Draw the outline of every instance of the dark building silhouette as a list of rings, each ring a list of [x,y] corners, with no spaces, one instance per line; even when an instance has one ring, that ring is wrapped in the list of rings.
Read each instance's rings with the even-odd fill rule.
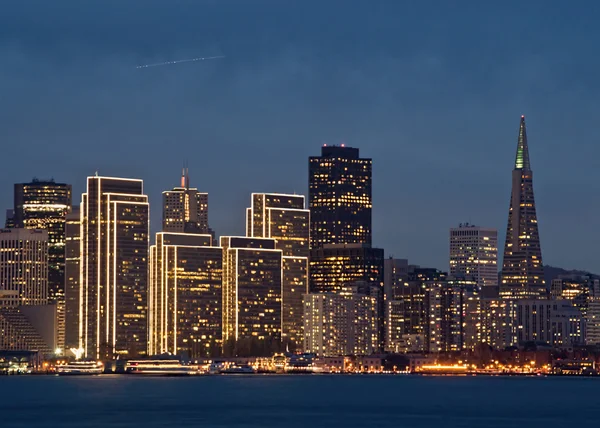
[[[526,131],[525,118],[521,116],[515,164],[512,174],[512,188],[509,211],[500,288],[501,297],[524,298],[546,297],[547,292],[545,286],[541,250],[533,187],[533,173],[531,169]]]
[[[371,222],[372,200],[372,159],[359,158],[359,149],[347,147],[341,146],[323,146],[321,156],[309,157],[309,207],[311,214],[311,248],[318,248],[326,244],[371,244],[372,236]]]

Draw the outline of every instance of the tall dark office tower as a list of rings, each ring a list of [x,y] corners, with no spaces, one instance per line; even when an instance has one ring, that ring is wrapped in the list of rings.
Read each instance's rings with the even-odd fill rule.
[[[57,305],[58,328],[57,337],[58,348],[64,349],[65,329],[65,304],[64,281],[65,259],[65,219],[71,208],[71,185],[63,183],[57,183],[52,180],[44,181],[34,179],[29,183],[18,183],[14,185],[14,227],[32,229],[44,229],[48,231],[48,303]]]
[[[208,225],[208,194],[199,192],[197,188],[190,188],[189,170],[185,167],[182,174],[180,187],[176,187],[169,191],[163,192],[163,232],[189,233],[204,234],[213,234]]]
[[[347,147],[341,146],[323,146],[321,156],[309,158],[309,206],[311,214],[311,248],[319,248],[326,244],[371,244],[372,234],[371,227],[372,196],[371,192],[372,180],[372,160],[359,158],[359,149]]]
[[[502,297],[515,298],[527,298],[544,297],[547,293],[544,282],[542,258],[533,189],[533,174],[531,169],[524,115],[521,116],[515,165],[512,175],[512,188],[504,253],[500,293]]]
[[[147,197],[143,192],[143,180],[93,176],[87,178],[87,192],[82,195],[81,212],[81,291],[80,330],[81,346],[86,357],[109,358],[119,355],[132,357],[145,354],[147,347],[147,289],[149,238],[149,206]]]

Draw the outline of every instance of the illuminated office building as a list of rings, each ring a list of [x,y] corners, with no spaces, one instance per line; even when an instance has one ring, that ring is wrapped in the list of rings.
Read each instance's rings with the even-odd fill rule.
[[[327,244],[320,248],[312,249],[310,253],[309,282],[310,293],[339,293],[346,287],[361,283],[368,284],[372,289],[372,293],[378,300],[378,311],[380,332],[379,337],[381,348],[383,348],[385,340],[384,325],[384,314],[385,310],[384,301],[383,279],[384,251],[366,244]]]
[[[365,282],[379,288],[383,291],[383,249],[373,248],[367,245],[361,244],[334,245],[329,244],[321,248],[311,250],[310,265],[310,289],[311,293],[320,292],[339,292],[345,287],[358,282]]]
[[[225,344],[242,340],[255,340],[264,342],[280,343],[282,331],[282,281],[283,275],[282,250],[276,248],[276,240],[268,238],[257,238],[222,236],[219,241],[223,251],[223,340]]]
[[[65,253],[65,217],[70,212],[72,202],[71,185],[63,183],[57,183],[52,180],[44,181],[34,179],[29,183],[18,183],[14,185],[14,227],[32,229],[44,229],[48,231],[48,302],[57,305],[58,327],[58,347],[63,348],[65,337],[65,293],[64,289]]]
[[[458,351],[465,349],[471,349],[478,343],[476,327],[479,315],[479,295],[476,281],[470,278],[449,276],[443,281],[433,281],[426,286],[425,295],[425,310],[426,314],[425,335],[427,350],[432,353]]]
[[[531,169],[524,115],[522,115],[520,125],[515,164],[512,174],[512,188],[507,228],[500,288],[500,296],[507,298],[532,298],[545,297],[547,293],[544,281],[542,258],[533,187],[533,174]]]
[[[338,293],[329,293],[307,294],[304,299],[304,347],[306,352],[314,353],[321,356],[370,355],[379,351],[379,320],[378,299],[370,294],[370,287],[353,286],[346,287]]]
[[[478,287],[497,287],[498,283],[497,248],[497,230],[493,229],[478,227],[466,223],[459,225],[459,228],[450,228],[450,275],[467,276],[474,278]]]
[[[66,216],[65,235],[65,331],[65,349],[79,348],[79,321],[80,299],[80,258],[81,242],[80,238],[81,230],[80,207],[74,206],[71,212]]]
[[[129,357],[145,354],[147,349],[147,293],[149,226],[149,209],[148,198],[143,192],[143,180],[93,176],[87,178],[87,191],[82,195],[81,212],[81,290],[79,335],[86,357],[109,358],[119,355]]]
[[[48,305],[48,231],[44,229],[33,229],[11,228],[9,229],[0,229],[0,307],[7,308],[34,305]]]
[[[190,188],[189,172],[186,167],[182,173],[181,182],[180,187],[176,187],[169,191],[163,192],[163,209],[162,232],[209,234],[213,234],[208,224],[208,193],[199,192],[197,188]]]
[[[207,357],[217,355],[221,348],[222,304],[222,248],[212,246],[212,236],[205,234],[179,233],[169,233],[161,232],[156,234],[156,244],[150,247],[150,277],[148,313],[149,317],[149,341],[148,346],[150,355],[168,353],[196,358]]]
[[[283,258],[282,321],[282,336],[284,342],[291,342],[298,350],[303,344],[302,334],[303,330],[303,297],[308,291],[308,271],[310,211],[305,208],[304,196],[300,195],[271,194],[266,193],[253,193],[251,207],[247,209],[247,229],[246,233],[247,237],[270,238],[275,240],[275,248],[282,251]]]
[[[309,205],[311,216],[311,248],[315,249],[327,244],[371,244],[372,236],[371,220],[372,204],[372,159],[359,158],[359,149],[347,147],[341,146],[323,146],[321,156],[309,157]]]

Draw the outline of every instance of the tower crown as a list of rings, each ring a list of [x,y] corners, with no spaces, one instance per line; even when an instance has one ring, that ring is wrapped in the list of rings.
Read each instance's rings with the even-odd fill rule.
[[[527,139],[525,120],[524,114],[521,117],[516,156],[515,161],[515,169],[530,170],[530,163],[528,146]]]

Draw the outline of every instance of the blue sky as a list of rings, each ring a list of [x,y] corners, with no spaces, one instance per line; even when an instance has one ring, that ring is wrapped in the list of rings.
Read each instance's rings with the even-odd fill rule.
[[[47,177],[72,183],[77,200],[85,185],[85,177],[98,170],[101,174],[143,178],[151,201],[153,231],[160,227],[160,192],[178,184],[182,162],[189,163],[192,184],[209,193],[211,226],[220,234],[243,234],[245,210],[252,192],[307,192],[308,156],[319,154],[321,144],[343,143],[360,148],[362,156],[374,158],[374,244],[386,249],[386,254],[408,258],[414,263],[448,269],[448,228],[465,221],[498,229],[503,243],[520,114],[526,114],[544,262],[565,267],[600,271],[596,245],[600,237],[600,179],[599,80],[600,4],[580,1],[575,9],[564,2],[328,1],[75,1],[35,2],[26,0],[4,4],[0,22],[0,135],[3,162],[0,171],[0,208],[12,207],[12,183]],[[137,70],[139,64],[224,54],[224,59]]]

